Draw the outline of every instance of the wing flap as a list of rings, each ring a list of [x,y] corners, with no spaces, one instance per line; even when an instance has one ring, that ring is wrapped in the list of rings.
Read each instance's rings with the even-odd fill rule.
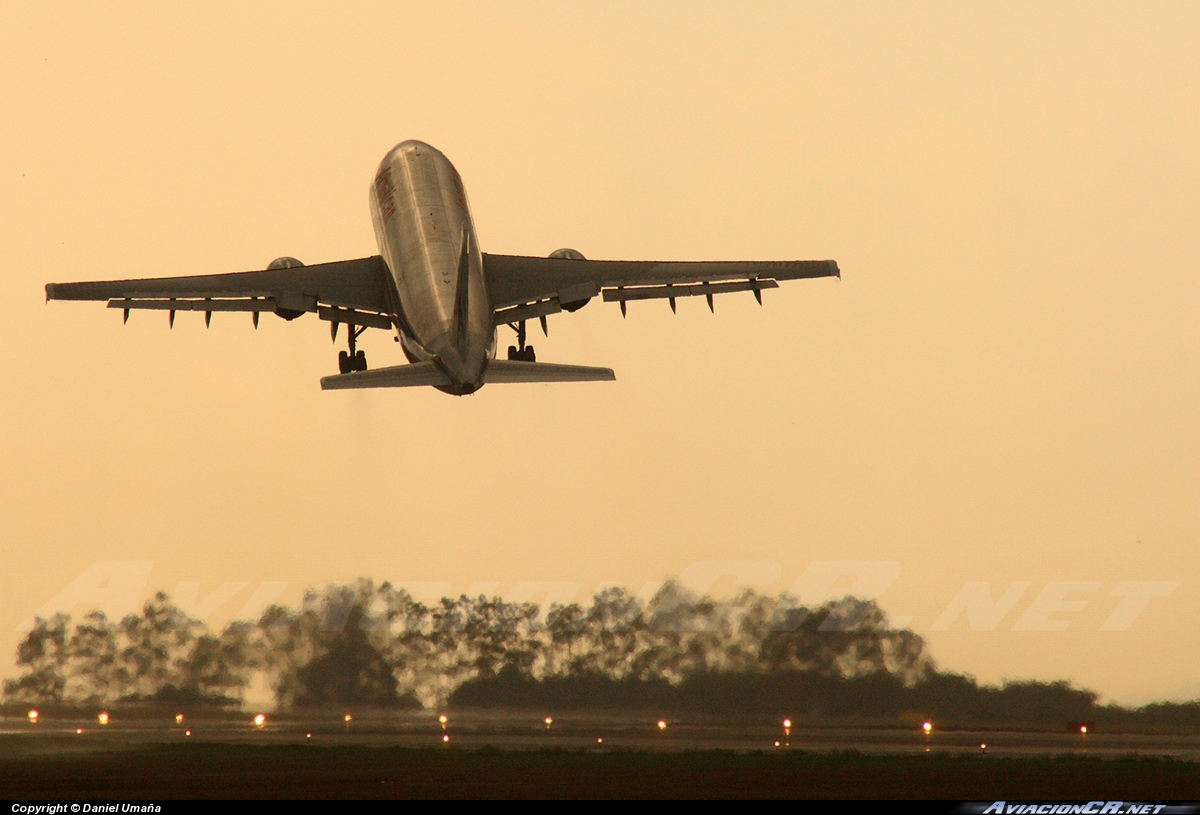
[[[107,307],[117,309],[164,310],[175,311],[227,311],[250,312],[273,312],[277,310],[277,304],[274,298],[262,297],[260,298],[184,300],[170,299],[113,299],[108,301]]]
[[[766,289],[778,288],[778,283],[773,279],[711,283],[692,285],[641,286],[629,288],[621,287],[603,290],[603,298],[605,302],[615,302],[654,299],[670,299],[689,296],[711,296],[717,294],[745,291],[761,292]]]

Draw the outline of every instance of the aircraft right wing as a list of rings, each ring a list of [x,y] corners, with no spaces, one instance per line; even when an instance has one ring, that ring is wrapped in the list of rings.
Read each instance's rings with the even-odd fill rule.
[[[838,266],[834,260],[806,261],[700,261],[694,262],[606,261],[588,260],[572,250],[560,250],[549,258],[483,254],[483,266],[497,323],[511,323],[579,308],[593,296],[602,295],[605,301],[620,303],[623,313],[629,300],[668,299],[673,303],[677,297],[705,295],[712,309],[712,295],[729,292],[750,291],[761,301],[761,290],[777,287],[780,280],[841,276]]]
[[[110,308],[123,309],[127,320],[130,309],[168,310],[172,323],[176,311],[204,311],[208,320],[214,311],[252,312],[256,326],[259,312],[271,312],[290,320],[309,312],[316,312],[322,320],[388,329],[393,326],[394,289],[381,256],[305,266],[290,258],[277,260],[267,270],[211,275],[49,284],[45,286],[47,300],[107,300]]]

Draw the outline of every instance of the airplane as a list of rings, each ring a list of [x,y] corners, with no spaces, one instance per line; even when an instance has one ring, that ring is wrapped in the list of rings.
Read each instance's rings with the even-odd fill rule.
[[[181,277],[46,284],[46,300],[107,300],[108,308],[121,309],[126,322],[132,309],[166,310],[171,327],[178,311],[203,311],[208,325],[214,312],[250,312],[255,329],[264,311],[290,321],[311,312],[330,323],[333,341],[344,323],[349,350],[339,352],[339,374],[321,378],[322,390],[430,386],[453,395],[471,394],[487,383],[614,381],[612,369],[538,362],[533,345],[527,343],[526,322],[536,318],[546,334],[548,315],[579,310],[595,297],[618,304],[625,316],[628,302],[667,298],[674,313],[677,298],[704,295],[711,311],[715,294],[751,291],[761,306],[763,290],[777,287],[780,280],[841,276],[836,261],[673,262],[589,260],[573,249],[559,249],[545,258],[482,253],[480,249],[461,176],[444,154],[426,143],[410,139],[397,145],[381,160],[368,195],[379,255],[307,266],[292,257],[278,257],[263,271]],[[356,341],[368,327],[393,331],[409,363],[370,370]],[[505,324],[516,332],[516,345],[509,346],[506,360],[496,359],[497,328]]]

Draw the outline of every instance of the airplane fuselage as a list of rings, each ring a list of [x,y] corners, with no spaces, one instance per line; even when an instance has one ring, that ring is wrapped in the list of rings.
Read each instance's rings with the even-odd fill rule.
[[[379,251],[386,263],[399,298],[397,328],[404,351],[411,361],[433,361],[443,369],[453,384],[441,390],[463,395],[479,389],[488,361],[495,356],[496,334],[483,271],[483,262],[461,177],[448,159],[437,149],[412,139],[395,146],[380,163],[370,191],[370,208]],[[464,280],[467,286],[463,326],[459,327],[456,310],[464,232],[468,235],[468,269]]]

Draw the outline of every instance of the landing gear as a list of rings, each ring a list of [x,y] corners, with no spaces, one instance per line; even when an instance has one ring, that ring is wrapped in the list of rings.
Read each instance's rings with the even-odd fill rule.
[[[521,321],[515,325],[509,325],[517,332],[518,346],[509,346],[507,354],[509,360],[535,362],[536,357],[533,345],[526,345],[526,336],[525,321]]]
[[[343,374],[367,370],[367,363],[364,351],[356,350],[356,340],[366,328],[348,325],[349,352],[345,351],[339,352],[339,372]]]
[[[364,352],[360,350],[352,355],[345,351],[339,352],[339,370],[342,374],[359,371],[367,371],[367,365]]]

